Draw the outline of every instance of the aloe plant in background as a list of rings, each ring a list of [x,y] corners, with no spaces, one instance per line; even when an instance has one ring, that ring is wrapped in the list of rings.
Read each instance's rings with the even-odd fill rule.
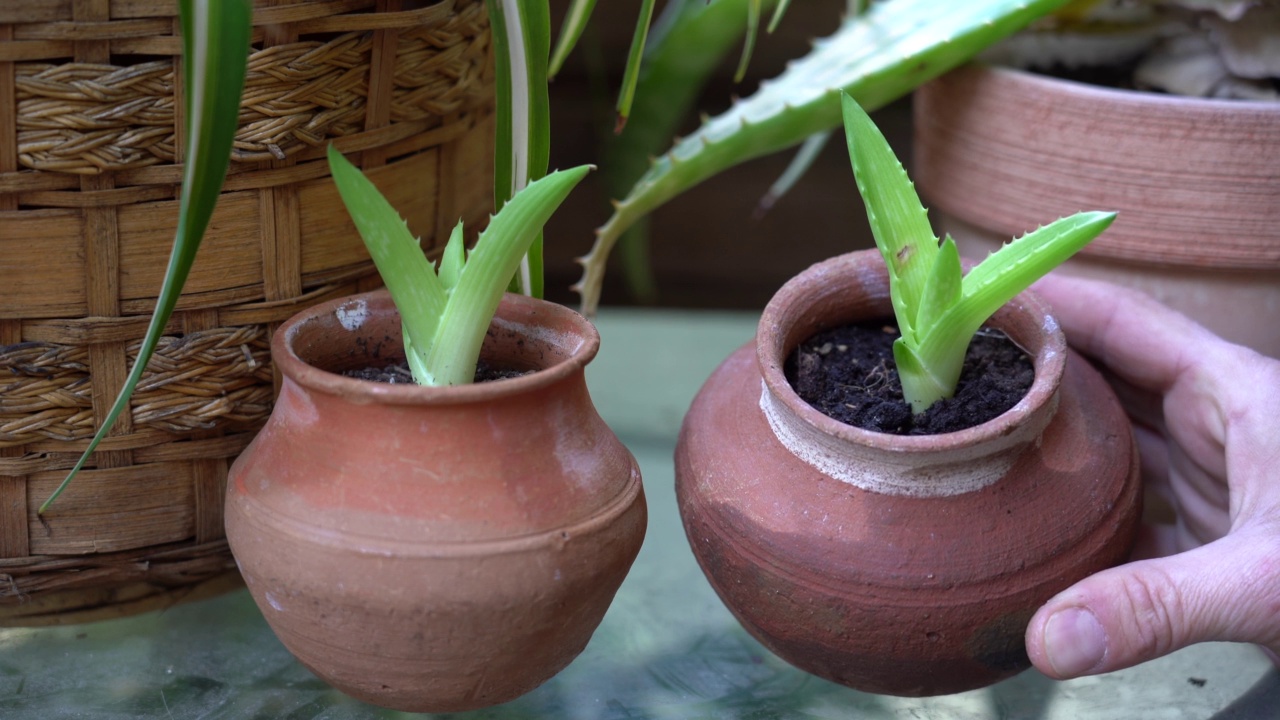
[[[940,243],[930,228],[927,213],[906,173],[878,128],[856,101],[846,94],[840,98],[850,159],[877,246],[888,268],[891,300],[901,335],[893,344],[894,357],[906,400],[917,414],[926,410],[935,402],[954,394],[969,343],[978,329],[997,309],[1063,262],[1106,229],[1116,217],[1115,213],[1083,212],[1056,221],[1007,243],[964,275],[955,242],[948,236]]]
[[[427,385],[458,385],[472,382],[482,342],[508,282],[549,217],[591,168],[586,165],[550,173],[530,183],[509,199],[491,220],[468,255],[464,248],[462,223],[455,225],[437,269],[428,261],[402,219],[375,186],[331,145],[328,151],[329,166],[341,196],[402,318],[405,354],[416,383]]]
[[[574,287],[582,296],[583,311],[591,315],[596,310],[608,255],[622,233],[641,218],[676,195],[738,163],[799,144],[810,137],[836,127],[840,124],[839,93],[845,90],[867,108],[876,109],[908,93],[918,85],[966,61],[991,44],[1026,26],[1031,21],[1065,5],[1068,0],[983,0],[966,3],[946,3],[935,0],[892,0],[872,4],[866,12],[847,18],[835,34],[817,42],[809,55],[791,64],[779,78],[763,83],[756,93],[735,103],[728,111],[708,120],[655,161],[598,231],[594,247],[580,260],[585,274]]]
[[[131,397],[175,307],[220,194],[227,171],[235,132],[250,45],[252,0],[180,0],[184,63],[186,156],[184,160],[177,229],[168,265],[148,329],[124,384],[100,428],[66,478],[37,511],[42,515],[65,489],[115,423]]]

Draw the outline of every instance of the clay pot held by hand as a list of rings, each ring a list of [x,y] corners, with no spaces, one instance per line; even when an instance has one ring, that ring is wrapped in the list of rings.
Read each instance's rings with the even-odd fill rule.
[[[765,308],[755,340],[732,354],[708,380],[687,414],[677,449],[677,494],[689,544],[712,585],[747,630],[779,656],[808,672],[864,691],[915,696],[951,693],[987,685],[1029,667],[1023,636],[1032,613],[1056,592],[1127,557],[1135,539],[1140,501],[1136,454],[1128,422],[1107,384],[1085,362],[1067,350],[1063,336],[1041,300],[1026,292],[1000,310],[991,321],[1032,356],[1036,378],[1027,396],[1008,412],[980,426],[937,436],[897,436],[866,431],[832,420],[800,400],[783,375],[783,360],[800,343],[818,331],[851,322],[891,317],[887,276],[875,250],[846,255],[815,265],[786,284]]]
[[[228,540],[251,592],[275,633],[294,655],[328,683],[361,700],[407,711],[459,711],[511,700],[549,679],[580,653],[595,630],[640,548],[647,520],[637,463],[594,410],[585,385],[583,368],[596,354],[600,338],[586,319],[559,305],[517,296],[504,298],[481,353],[491,365],[537,371],[512,379],[448,388],[382,384],[343,377],[334,372],[402,359],[400,319],[385,291],[322,304],[289,320],[274,336],[272,353],[285,378],[271,420],[231,470],[226,512]]]

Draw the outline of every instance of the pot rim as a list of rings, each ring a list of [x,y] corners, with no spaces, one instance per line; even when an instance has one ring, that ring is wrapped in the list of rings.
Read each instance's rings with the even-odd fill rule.
[[[954,432],[925,435],[899,435],[866,430],[830,418],[800,398],[784,375],[783,362],[799,343],[814,333],[850,321],[845,317],[825,318],[839,313],[812,314],[816,305],[842,290],[845,297],[861,289],[886,311],[886,317],[893,318],[888,292],[888,274],[878,249],[851,252],[812,265],[784,284],[768,303],[760,319],[756,339],[757,364],[766,390],[793,417],[823,435],[877,451],[895,453],[943,453],[970,449],[994,439],[1011,435],[1035,416],[1042,414],[1045,425],[1056,410],[1056,401],[1068,354],[1066,339],[1046,302],[1028,290],[1016,296],[987,321],[1000,330],[1012,312],[1041,317],[1038,349],[1010,335],[1010,339],[1031,356],[1034,372],[1033,385],[1014,407],[984,423]],[[805,318],[814,328],[802,337],[790,337],[796,324],[791,318]]]
[[[1280,114],[1280,103],[1262,100],[1207,98],[1176,95],[1133,89],[1117,88],[1043,74],[1032,70],[981,62],[973,62],[959,68],[957,72],[968,71],[991,74],[1008,84],[1020,84],[1049,89],[1056,94],[1065,94],[1080,102],[1098,102],[1119,103],[1155,110],[1177,106],[1184,112],[1190,109],[1217,117],[1224,114],[1237,115],[1242,111],[1273,118]]]
[[[530,337],[544,342],[566,356],[523,376],[457,386],[424,386],[410,383],[393,384],[348,377],[317,367],[302,357],[295,347],[304,331],[318,323],[340,323],[338,329],[354,323],[348,330],[359,329],[365,320],[340,320],[343,315],[350,317],[353,308],[362,313],[398,313],[388,291],[381,288],[374,291],[336,298],[310,307],[296,314],[280,326],[272,337],[271,348],[273,360],[284,377],[312,391],[344,397],[350,401],[396,405],[448,405],[489,401],[546,388],[581,373],[599,351],[600,337],[595,325],[574,310],[553,302],[511,293],[504,294],[491,325],[507,329],[519,329]]]

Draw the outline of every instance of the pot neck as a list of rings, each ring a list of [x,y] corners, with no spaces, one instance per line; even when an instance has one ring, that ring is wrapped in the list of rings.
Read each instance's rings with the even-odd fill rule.
[[[863,430],[829,418],[798,397],[783,373],[785,359],[799,344],[817,332],[849,323],[893,317],[888,278],[879,252],[872,250],[848,254],[814,265],[784,285],[765,308],[757,332],[757,360],[762,378],[760,407],[778,441],[795,456],[830,477],[871,492],[918,497],[937,497],[973,492],[994,483],[1006,474],[1020,453],[1039,438],[1057,410],[1058,390],[1066,361],[1066,341],[1044,302],[1029,292],[1023,292],[997,312],[987,324],[1002,331],[1032,357],[1035,376],[1031,389],[1013,408],[985,423],[956,432],[935,435],[901,436]]]
[[[306,391],[342,397],[353,402],[416,405],[444,405],[488,401],[529,392],[574,379],[582,381],[584,368],[597,354],[600,336],[592,324],[581,315],[559,304],[508,293],[501,302],[482,346],[481,359],[493,366],[533,371],[519,377],[459,386],[441,387],[381,383],[341,376],[345,370],[404,361],[400,315],[384,289],[318,304],[294,316],[277,330],[272,341],[272,356],[284,377]]]

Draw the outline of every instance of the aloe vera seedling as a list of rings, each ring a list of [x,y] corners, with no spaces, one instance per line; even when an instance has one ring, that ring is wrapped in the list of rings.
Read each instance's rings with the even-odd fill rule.
[[[846,94],[841,98],[846,137],[853,170],[877,246],[888,268],[891,300],[901,335],[893,344],[894,357],[906,399],[915,413],[922,413],[937,401],[954,394],[969,343],[982,324],[1000,307],[1078,251],[1112,224],[1116,213],[1082,212],[1056,221],[1007,243],[964,275],[955,243],[948,235],[941,243],[931,230],[926,211],[906,173],[882,134],[859,104]]]
[[[551,215],[592,166],[583,166],[548,174],[518,191],[491,220],[468,255],[464,248],[462,222],[455,225],[437,269],[428,261],[403,220],[377,188],[331,145],[327,153],[331,172],[346,207],[402,317],[406,357],[416,382],[425,385],[460,385],[472,382],[484,337],[508,282]]]

